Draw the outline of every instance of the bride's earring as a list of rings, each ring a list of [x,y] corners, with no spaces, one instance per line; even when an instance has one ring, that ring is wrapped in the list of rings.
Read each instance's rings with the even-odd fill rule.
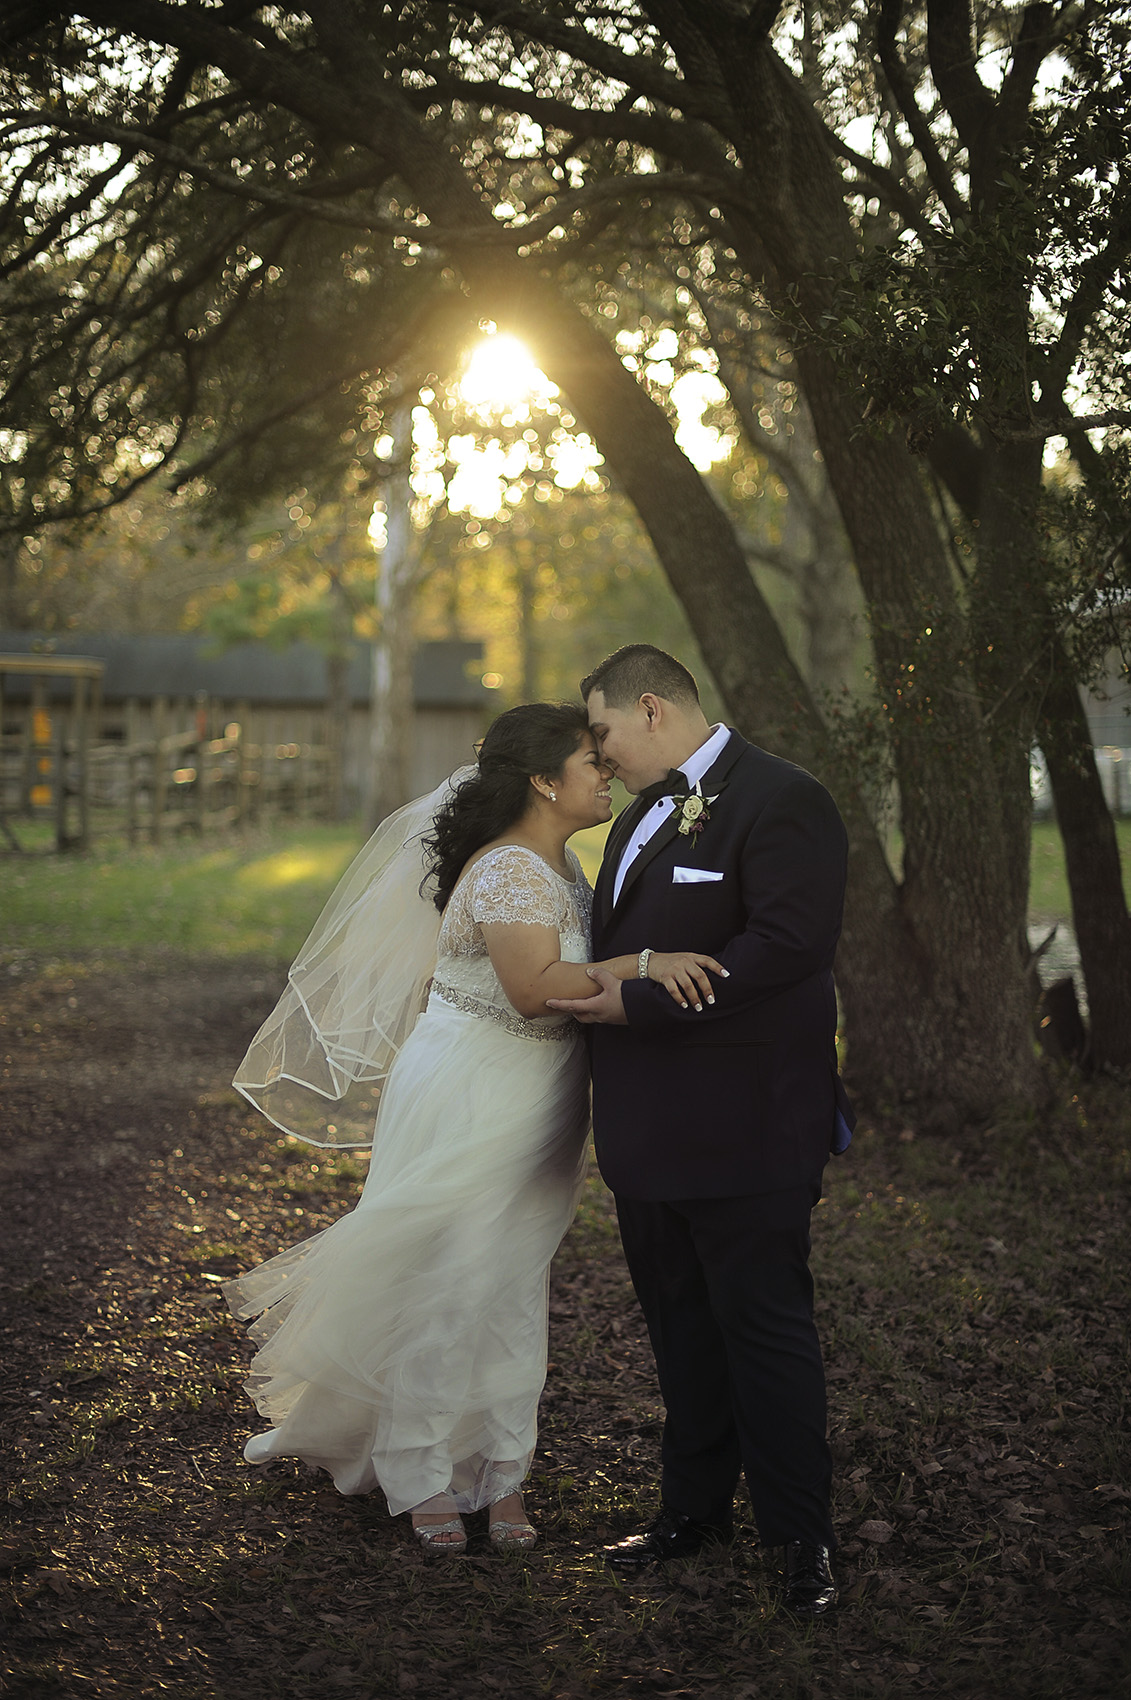
[[[556,792],[551,790],[548,795],[549,795],[549,800],[556,803],[557,799]]]

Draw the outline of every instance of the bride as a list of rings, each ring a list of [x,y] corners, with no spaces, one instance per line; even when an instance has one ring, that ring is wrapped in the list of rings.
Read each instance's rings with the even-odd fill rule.
[[[234,1315],[257,1318],[248,1392],[272,1427],[248,1440],[244,1455],[253,1463],[290,1455],[328,1470],[342,1494],[383,1489],[391,1513],[410,1512],[417,1540],[431,1553],[460,1553],[467,1539],[460,1514],[488,1507],[493,1544],[529,1547],[537,1537],[522,1509],[521,1490],[535,1445],[537,1407],[546,1371],[548,1267],[574,1212],[584,1169],[589,1118],[587,1063],[578,1026],[546,1009],[547,998],[586,996],[591,894],[568,838],[611,817],[609,779],[581,707],[533,703],[502,713],[483,740],[478,764],[384,823],[347,873],[291,971],[289,989],[252,1044],[234,1083],[278,1125],[320,1146],[373,1143],[369,1171],[357,1208],[318,1235],[280,1254],[224,1288]],[[707,988],[713,958],[689,952],[651,955],[644,967],[678,999]],[[622,979],[638,974],[634,955],[600,964]]]

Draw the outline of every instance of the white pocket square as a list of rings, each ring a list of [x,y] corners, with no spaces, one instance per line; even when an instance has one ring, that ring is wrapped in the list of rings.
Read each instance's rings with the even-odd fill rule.
[[[673,870],[673,883],[707,883],[721,881],[724,876],[723,872],[676,865]]]

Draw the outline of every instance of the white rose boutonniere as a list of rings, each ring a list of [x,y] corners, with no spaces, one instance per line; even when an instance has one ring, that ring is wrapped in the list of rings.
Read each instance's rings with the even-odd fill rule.
[[[697,783],[693,790],[682,796],[676,794],[673,798],[678,816],[678,832],[690,839],[693,847],[710,818],[709,805],[717,801],[715,796],[704,798],[701,785]]]

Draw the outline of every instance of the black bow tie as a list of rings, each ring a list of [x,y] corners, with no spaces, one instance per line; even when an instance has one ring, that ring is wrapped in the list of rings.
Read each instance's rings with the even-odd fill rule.
[[[681,792],[688,792],[690,787],[686,778],[682,771],[671,768],[665,778],[641,789],[638,795],[642,802],[650,804],[665,796]]]

